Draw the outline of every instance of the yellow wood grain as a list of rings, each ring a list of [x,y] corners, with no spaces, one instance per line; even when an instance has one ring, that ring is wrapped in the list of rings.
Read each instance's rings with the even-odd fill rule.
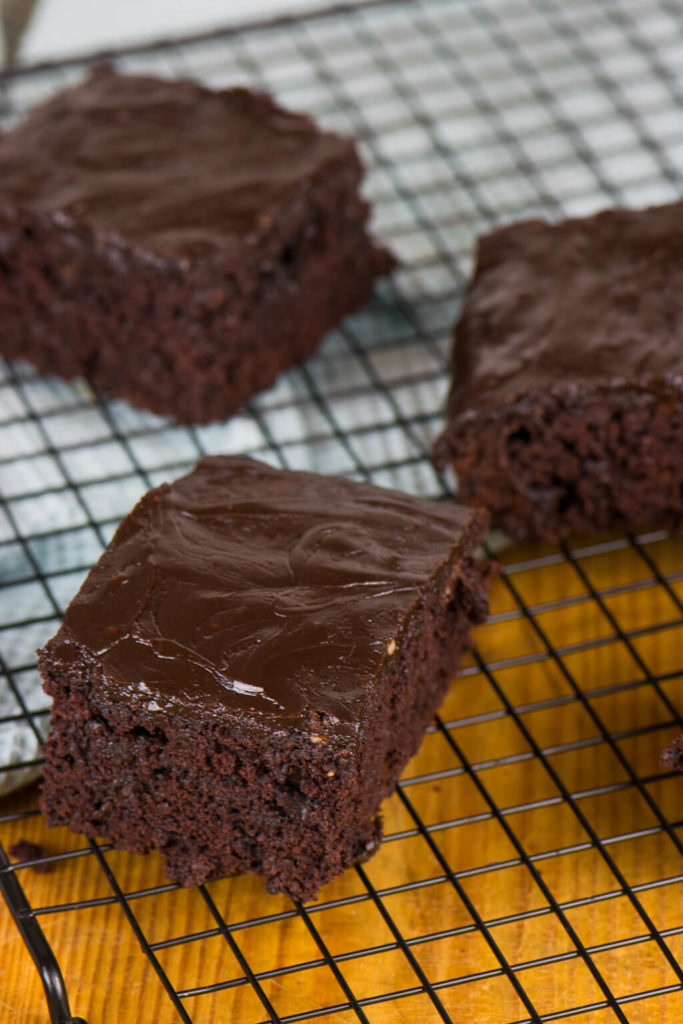
[[[656,808],[673,824],[683,819],[683,782],[658,764],[662,746],[678,732],[670,712],[683,713],[683,628],[677,603],[633,547],[593,554],[575,544],[577,568],[565,560],[545,565],[538,555],[554,555],[551,546],[517,546],[500,556],[515,587],[561,657],[561,665],[525,618],[502,578],[493,582],[492,620],[477,632],[477,653],[492,668],[489,678],[472,655],[441,707],[450,738],[432,730],[404,774],[405,802],[396,795],[385,804],[386,842],[363,869],[454,1024],[511,1024],[529,1015],[470,911],[488,923],[490,934],[539,1013],[586,1024],[605,1024],[617,1020],[575,942],[518,853],[520,844],[615,996],[630,1024],[670,1024],[683,1019],[683,995],[675,972],[643,917],[648,916],[679,963],[683,958],[683,863],[676,840],[683,841],[681,826],[663,829]],[[77,855],[55,863],[49,875],[19,868],[18,876],[34,909],[58,908],[38,917],[63,969],[73,1011],[92,1024],[174,1024],[179,1018],[87,842],[63,829],[48,830],[37,816],[0,824],[0,839],[6,847],[21,837],[40,843],[48,854],[70,851]],[[266,1013],[199,891],[166,885],[158,855],[136,856],[103,848],[105,856],[148,942],[163,944],[155,954],[175,989],[218,988],[182,998],[185,1010],[196,1024],[264,1022]],[[441,1018],[396,939],[354,870],[331,883],[309,909],[317,930],[373,1024],[438,1022]],[[347,999],[301,917],[285,897],[268,895],[253,877],[212,882],[207,888],[278,1015],[345,1007]],[[5,906],[0,904],[0,1020],[12,1024],[44,1024],[48,1017],[38,976]],[[683,541],[655,540],[646,549],[662,573],[683,571]],[[36,806],[36,787],[0,802],[0,814]],[[458,891],[424,836],[416,832],[412,806],[462,888]],[[343,1008],[313,1020],[351,1024],[357,1015]],[[609,860],[637,892],[635,900],[623,891]],[[491,812],[486,793],[503,812],[507,831]],[[642,779],[655,811],[633,783],[632,772]],[[59,910],[65,903],[99,900],[94,906]],[[630,998],[668,986],[672,990],[650,998]],[[649,672],[668,676],[657,688],[648,679]],[[533,751],[543,749],[555,780]],[[604,738],[603,727],[613,735],[621,758]],[[589,589],[606,591],[602,610]],[[618,630],[635,631],[630,650]],[[505,701],[520,709],[517,720],[506,712]],[[582,820],[562,794],[572,792]],[[673,580],[673,594],[683,598],[683,583]],[[574,685],[587,695],[587,707],[575,697]],[[592,1004],[600,1007],[575,1015],[574,1008]],[[462,763],[472,764],[481,788]]]

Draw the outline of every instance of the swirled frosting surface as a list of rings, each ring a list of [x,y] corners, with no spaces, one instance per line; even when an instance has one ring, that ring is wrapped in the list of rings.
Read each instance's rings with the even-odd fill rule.
[[[311,474],[277,470],[242,456],[203,458],[189,475],[149,492],[123,522],[107,551],[70,605],[59,633],[50,643],[52,655],[67,661],[77,649],[103,666],[102,686],[110,699],[134,699],[149,708],[192,714],[234,705],[255,716],[291,720],[309,712],[322,713],[334,720],[355,722],[365,688],[386,657],[393,656],[405,618],[431,577],[448,562],[456,578],[460,561],[478,542],[484,525],[482,513],[447,503],[437,503],[361,483]]]
[[[46,212],[57,211],[110,232],[163,256],[184,256],[229,250],[267,234],[275,221],[299,218],[309,184],[339,161],[349,166],[352,180],[361,176],[352,141],[320,130],[309,117],[284,111],[267,96],[239,88],[212,91],[196,83],[119,74],[107,65],[95,68],[83,83],[61,92],[34,109],[25,120],[0,138],[0,207],[5,201]]]
[[[638,211],[618,209],[553,225],[538,220],[512,224],[480,239],[477,268],[457,327],[453,358],[454,380],[449,409],[453,418],[470,410],[494,412],[502,404],[556,387],[646,382],[683,375],[683,201]]]

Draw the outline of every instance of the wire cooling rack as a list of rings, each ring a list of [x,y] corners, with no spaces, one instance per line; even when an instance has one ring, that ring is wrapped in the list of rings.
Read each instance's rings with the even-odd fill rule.
[[[505,549],[493,591],[491,619],[385,812],[387,838],[376,857],[326,887],[319,902],[303,906],[264,894],[257,880],[239,877],[184,891],[164,880],[157,856],[137,857],[42,824],[34,784],[0,799],[0,881],[19,928],[43,974],[52,1024],[71,1020],[68,1001],[91,1022],[335,1021],[503,1023],[576,1019],[585,1024],[683,1021],[682,780],[659,766],[659,751],[683,726],[683,544],[662,532]],[[449,491],[425,455],[440,425],[452,324],[471,265],[474,238],[497,223],[534,215],[579,215],[609,204],[645,205],[678,196],[683,155],[683,11],[665,0],[478,0],[389,0],[150,46],[116,55],[122,68],[201,78],[214,87],[241,81],[267,88],[287,104],[361,140],[378,234],[392,245],[403,264],[368,307],[328,337],[318,353],[228,422],[189,430],[94,394],[88,385],[41,378],[25,365],[2,366],[0,389],[0,654],[1,786],[36,772],[48,712],[36,673],[34,649],[54,632],[61,613],[122,517],[145,489],[184,471],[201,453],[247,452],[274,464],[345,474],[441,498]],[[2,904],[3,1006],[25,1023],[46,1020],[39,978]],[[0,101],[5,125],[55,89],[80,78],[85,62],[73,60],[4,76]],[[42,844],[33,862],[10,864],[2,851],[22,838]]]

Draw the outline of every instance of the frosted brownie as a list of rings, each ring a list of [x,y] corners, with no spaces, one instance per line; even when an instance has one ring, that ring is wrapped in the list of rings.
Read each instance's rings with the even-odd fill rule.
[[[570,532],[664,524],[680,527],[683,515],[683,202],[640,211],[613,210],[552,225],[537,220],[515,224],[480,239],[477,265],[456,330],[452,361],[453,378],[447,425],[434,451],[437,462],[454,464],[462,499],[490,508],[495,521],[513,536],[562,537]]]
[[[486,617],[487,569],[474,555],[486,524],[484,513],[347,480],[274,469],[246,458],[204,458],[188,476],[149,492],[127,517],[67,611],[61,629],[39,654],[45,689],[54,698],[41,805],[50,825],[64,824],[132,851],[161,850],[169,877],[187,885],[240,871],[262,875],[269,890],[308,899],[343,868],[375,851],[382,833],[378,809],[416,748],[470,639],[470,626]]]
[[[353,140],[320,130],[310,118],[283,110],[266,96],[238,88],[214,92],[194,83],[123,75],[106,66],[94,69],[86,81],[53,97],[0,138],[0,353],[9,358],[30,360],[43,372],[70,378],[83,374],[104,391],[180,421],[199,423],[228,416],[255,392],[270,385],[279,372],[313,351],[327,330],[369,298],[375,278],[391,268],[393,260],[367,234],[368,206],[359,193],[362,170]]]

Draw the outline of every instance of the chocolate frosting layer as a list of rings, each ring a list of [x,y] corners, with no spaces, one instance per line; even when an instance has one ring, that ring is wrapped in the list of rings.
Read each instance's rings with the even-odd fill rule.
[[[212,91],[192,82],[121,75],[107,65],[95,68],[84,83],[63,91],[32,111],[24,121],[0,138],[0,206],[6,201],[44,212],[60,211],[74,219],[117,234],[162,256],[184,256],[235,249],[247,242],[255,242],[284,216],[293,217],[308,188],[335,163],[348,164],[355,181],[361,177],[353,141],[319,130],[310,118],[282,110],[269,97],[239,88]]]
[[[430,579],[448,562],[456,579],[461,559],[478,543],[486,522],[482,513],[337,478],[274,469],[245,457],[203,458],[191,474],[149,492],[123,522],[115,538],[70,605],[59,633],[46,647],[50,656],[68,662],[78,654],[98,660],[106,674],[96,686],[105,688],[107,700],[133,700],[151,710],[193,715],[235,707],[254,716],[290,721],[314,712],[338,721],[356,722],[365,687],[387,657],[398,656],[405,617]]]
[[[456,331],[450,413],[453,418],[470,410],[495,412],[500,405],[524,396],[570,385],[641,384],[653,379],[679,377],[683,370],[683,201],[639,211],[613,210],[552,225],[539,221],[519,222],[480,239],[477,266]]]

